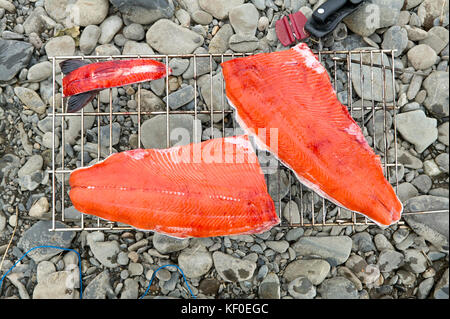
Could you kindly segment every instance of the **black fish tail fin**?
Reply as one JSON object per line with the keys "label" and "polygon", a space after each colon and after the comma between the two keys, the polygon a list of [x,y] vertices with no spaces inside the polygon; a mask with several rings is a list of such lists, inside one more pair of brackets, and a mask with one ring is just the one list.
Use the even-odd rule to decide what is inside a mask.
{"label": "black fish tail fin", "polygon": [[66,75],[82,66],[89,64],[87,61],[78,59],[67,59],[69,60],[62,61],[60,64],[61,71],[62,71],[64,75]]}
{"label": "black fish tail fin", "polygon": [[89,92],[81,93],[76,95],[70,96],[67,105],[67,111],[68,113],[72,113],[76,112],[80,110],[93,99],[98,92],[99,91],[87,91]]}

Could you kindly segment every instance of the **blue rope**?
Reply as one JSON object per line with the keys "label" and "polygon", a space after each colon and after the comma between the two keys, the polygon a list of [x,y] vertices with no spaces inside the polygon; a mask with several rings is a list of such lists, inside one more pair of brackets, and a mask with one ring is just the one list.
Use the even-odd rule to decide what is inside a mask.
{"label": "blue rope", "polygon": [[[81,263],[81,256],[77,251],[73,249],[55,246],[47,245],[42,245],[29,249],[14,265],[4,274],[0,280],[0,290],[4,279],[13,268],[26,256],[32,251],[39,248],[52,248],[69,251],[72,251],[76,253],[78,257],[79,263],[80,288],[80,299],[82,299],[82,294],[83,290],[82,286]],[[161,269],[171,266],[176,267],[181,273],[189,291],[192,297],[196,300],[196,296],[193,293],[182,270],[177,265],[167,264],[169,265],[164,265],[155,270],[152,276],[148,286],[145,292],[139,299],[141,299],[145,297],[147,293],[157,272]]]}
{"label": "blue rope", "polygon": [[82,284],[81,265],[81,257],[79,253],[75,250],[73,249],[55,246],[47,245],[41,245],[43,246],[38,246],[30,249],[9,269],[2,277],[0,280],[0,288],[1,288],[3,280],[8,274],[27,254],[36,249],[41,248],[52,248],[69,251],[72,251],[76,253],[78,257],[79,262],[79,266],[80,286],[80,299],[82,299]]}
{"label": "blue rope", "polygon": [[160,269],[172,266],[177,268],[181,273],[189,291],[191,295],[195,300],[196,298],[196,297],[193,293],[182,270],[176,265],[168,264],[160,267],[155,270],[152,276],[148,286],[146,290],[143,295],[138,299],[140,299],[144,298],[148,292],[149,289],[156,274]]}

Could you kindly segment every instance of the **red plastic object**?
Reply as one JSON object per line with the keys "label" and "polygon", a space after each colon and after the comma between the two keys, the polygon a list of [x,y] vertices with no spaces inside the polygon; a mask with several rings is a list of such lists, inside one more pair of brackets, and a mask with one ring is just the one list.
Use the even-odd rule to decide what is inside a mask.
{"label": "red plastic object", "polygon": [[283,45],[287,46],[293,43],[297,40],[302,40],[307,38],[311,35],[304,29],[307,19],[300,11],[293,14],[284,17],[276,22],[276,33],[278,38]]}

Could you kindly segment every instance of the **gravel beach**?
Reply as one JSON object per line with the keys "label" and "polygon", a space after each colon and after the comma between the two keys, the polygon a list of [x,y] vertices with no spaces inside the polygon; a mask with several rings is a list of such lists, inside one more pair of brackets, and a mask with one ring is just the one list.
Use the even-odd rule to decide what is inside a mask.
{"label": "gravel beach", "polygon": [[[53,203],[52,160],[54,155],[56,168],[70,170],[95,163],[110,154],[140,147],[165,148],[168,137],[174,145],[178,140],[178,135],[166,137],[166,102],[171,112],[198,110],[198,122],[190,114],[170,114],[170,126],[197,132],[197,141],[218,137],[236,126],[224,95],[220,62],[231,57],[182,57],[188,54],[230,54],[271,52],[289,49],[281,44],[275,32],[275,22],[287,14],[301,11],[308,17],[325,1],[319,0],[108,0],[0,0],[0,263],[0,276],[4,275],[27,250],[40,245],[60,246],[69,250],[46,248],[34,250],[6,276],[0,289],[0,299],[80,298],[78,252],[81,257],[81,273],[83,281],[82,299],[136,299],[144,294],[151,279],[156,275],[145,298],[192,298],[181,274],[173,265],[154,272],[163,265],[175,264],[183,270],[193,294],[200,299],[449,299],[449,294],[449,2],[444,0],[368,0],[358,11],[344,19],[334,31],[320,40],[310,38],[305,41],[312,49],[322,51],[372,49],[396,50],[394,56],[374,54],[374,63],[386,65],[384,76],[381,68],[371,69],[366,55],[353,54],[350,71],[345,56],[337,63],[329,56],[321,55],[341,103],[352,106],[352,115],[363,130],[366,139],[386,164],[390,182],[398,187],[397,193],[407,212],[436,211],[428,214],[406,214],[401,223],[384,229],[374,225],[336,224],[339,219],[351,221],[352,213],[336,208],[299,183],[286,168],[277,168],[278,173],[266,175],[269,192],[285,223],[304,223],[304,227],[280,225],[262,234],[204,238],[176,239],[160,234],[132,229],[47,231],[51,228],[67,228],[79,225],[81,214],[70,204],[68,174],[55,174],[57,197]],[[53,124],[53,107],[61,113],[61,76],[56,76],[54,93],[51,56],[96,55],[117,55],[122,54],[148,54],[181,55],[167,60],[173,72],[169,78],[101,91],[83,112],[135,112],[139,109],[145,112],[162,112],[157,115],[84,116],[83,124],[80,116],[57,117]],[[98,220],[84,215],[85,225],[96,226]],[[333,225],[320,226],[324,219]],[[53,225],[53,204],[57,218]],[[266,164],[274,158],[265,156]],[[392,74],[392,62],[397,70]]]}

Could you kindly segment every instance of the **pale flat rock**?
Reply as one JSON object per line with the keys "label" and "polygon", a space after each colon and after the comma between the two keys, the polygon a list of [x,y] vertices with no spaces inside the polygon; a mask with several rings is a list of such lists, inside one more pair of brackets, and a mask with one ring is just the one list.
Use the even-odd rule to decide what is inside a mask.
{"label": "pale flat rock", "polygon": [[[146,34],[146,41],[153,49],[163,54],[189,54],[202,45],[204,41],[203,37],[197,33],[188,29],[178,25],[167,19],[161,19],[154,23],[149,29]],[[169,41],[166,39],[172,39]]]}
{"label": "pale flat rock", "polygon": [[221,0],[199,0],[198,2],[201,8],[205,11],[209,13],[214,17],[217,19],[222,20],[228,17],[230,10],[237,6],[244,4],[244,0],[229,0],[225,1]]}
{"label": "pale flat rock", "polygon": [[422,110],[413,111],[399,114],[397,117],[397,129],[405,140],[415,145],[415,149],[418,153],[422,153],[425,149],[437,140],[438,136],[437,123],[436,119],[427,117]]}
{"label": "pale flat rock", "polygon": [[330,265],[335,266],[344,263],[348,258],[350,254],[352,246],[352,241],[350,237],[346,236],[326,236],[322,237],[301,237],[292,247],[298,255],[305,256],[318,256],[328,261]]}
{"label": "pale flat rock", "polygon": [[222,279],[228,282],[236,282],[241,281],[248,280],[252,277],[254,272],[256,268],[256,263],[250,261],[245,259],[240,259],[224,253],[217,251],[213,253],[214,266],[217,271]]}

